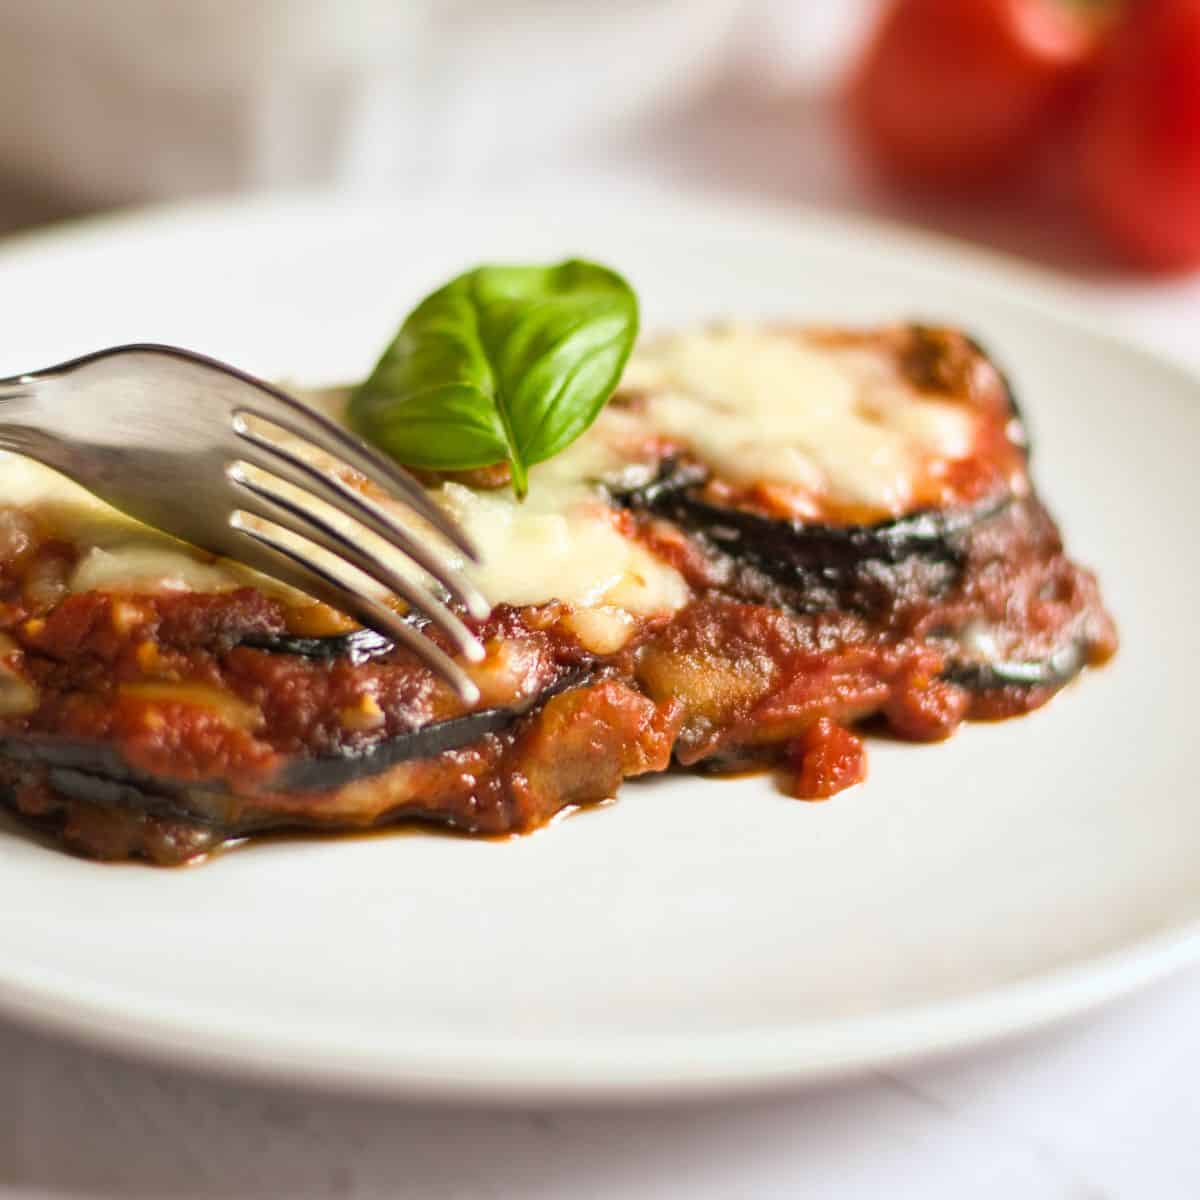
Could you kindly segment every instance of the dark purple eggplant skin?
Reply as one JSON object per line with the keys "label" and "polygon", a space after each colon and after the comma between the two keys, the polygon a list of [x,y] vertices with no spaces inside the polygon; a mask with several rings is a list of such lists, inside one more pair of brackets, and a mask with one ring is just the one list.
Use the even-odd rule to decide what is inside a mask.
{"label": "dark purple eggplant skin", "polygon": [[[1015,500],[1007,492],[968,508],[920,511],[877,524],[842,527],[783,520],[709,504],[695,495],[708,478],[706,469],[696,464],[668,461],[653,480],[639,487],[612,494],[615,501],[634,511],[651,513],[671,521],[706,546],[710,554],[736,565],[729,584],[746,599],[785,604],[794,611],[811,614],[842,607],[868,613],[888,605],[913,586],[936,596],[954,586],[965,563],[965,539],[977,527],[1006,511]],[[1086,667],[1086,647],[1075,640],[1040,660],[985,663],[951,661],[941,677],[976,693],[1012,687],[1028,689],[1064,686]]]}
{"label": "dark purple eggplant skin", "polygon": [[569,680],[546,690],[533,700],[521,706],[511,708],[499,707],[484,709],[393,736],[358,753],[351,751],[336,755],[293,760],[281,771],[273,785],[283,791],[321,791],[342,786],[364,776],[376,774],[405,761],[434,757],[446,751],[463,748],[489,734],[501,732],[539,703],[581,681]]}
{"label": "dark purple eggplant skin", "polygon": [[972,691],[981,692],[1008,687],[1035,688],[1064,686],[1080,674],[1087,664],[1086,646],[1080,641],[1073,641],[1040,660],[1031,660],[988,663],[950,663],[941,674],[943,679]]}
{"label": "dark purple eggplant skin", "polygon": [[386,655],[394,649],[394,643],[376,632],[364,628],[345,634],[321,637],[301,637],[283,634],[261,633],[248,634],[240,640],[239,645],[278,654],[290,654],[317,660],[347,659],[355,665]]}
{"label": "dark purple eggplant skin", "polygon": [[501,732],[535,707],[559,692],[583,682],[579,676],[571,674],[519,706],[486,708],[398,734],[360,750],[349,749],[341,753],[310,758],[295,758],[284,767],[272,783],[273,788],[286,792],[326,790],[339,787],[362,777],[378,774],[404,761],[432,758],[446,751],[463,748],[489,734]]}
{"label": "dark purple eggplant skin", "polygon": [[[129,809],[210,829],[224,839],[273,828],[278,819],[249,813],[235,820],[227,815],[231,793],[222,781],[184,783],[138,771],[125,762],[110,743],[46,735],[9,735],[0,737],[0,753],[8,758],[46,766],[50,786],[60,795],[106,808]],[[519,707],[485,709],[392,737],[360,753],[292,760],[272,782],[272,790],[291,792],[325,791],[386,770],[402,762],[429,757],[468,745],[489,734],[500,732],[551,696],[588,683],[591,677],[586,671],[565,676],[533,700]],[[1075,641],[1039,661],[950,664],[942,674],[945,680],[977,692],[1009,687],[1034,688],[1064,686],[1087,665],[1084,643]]]}
{"label": "dark purple eggplant skin", "polygon": [[945,594],[958,580],[965,562],[963,540],[972,529],[1003,512],[1014,500],[1008,492],[963,509],[919,510],[900,518],[869,525],[836,526],[773,518],[757,513],[714,505],[698,497],[698,492],[709,476],[706,469],[696,464],[667,459],[652,480],[642,486],[610,492],[614,502],[633,511],[664,518],[687,532],[717,561],[726,563],[733,589],[748,600],[777,604],[805,614],[845,609],[871,614],[892,606],[897,596],[918,591],[933,596]]}
{"label": "dark purple eggplant skin", "polygon": [[103,807],[127,807],[174,819],[180,818],[216,827],[224,824],[187,802],[188,793],[211,795],[229,794],[220,782],[184,783],[137,770],[126,762],[111,743],[92,739],[68,738],[57,735],[18,734],[0,736],[0,755],[11,760],[46,766],[49,785],[61,795],[98,804]]}
{"label": "dark purple eggplant skin", "polygon": [[292,759],[271,785],[281,791],[321,791],[339,787],[362,777],[377,774],[405,761],[433,758],[444,752],[465,747],[487,735],[501,732],[554,696],[585,684],[592,678],[593,670],[585,667],[565,674],[533,697],[518,705],[483,709],[392,736],[361,751],[350,750],[334,755]]}
{"label": "dark purple eggplant skin", "polygon": [[[171,818],[193,821],[223,830],[231,836],[257,827],[253,817],[248,824],[231,823],[218,815],[230,793],[223,780],[184,783],[137,770],[124,761],[112,744],[96,740],[66,738],[53,735],[0,735],[0,756],[46,766],[50,785],[60,794],[106,807],[132,808]],[[487,735],[501,732],[553,696],[590,682],[592,671],[586,668],[568,673],[533,698],[515,706],[484,709],[396,735],[360,751],[291,760],[269,783],[269,790],[292,793],[325,791],[377,774],[405,761],[432,758],[446,751],[466,747]]]}
{"label": "dark purple eggplant skin", "polygon": [[[50,787],[61,796],[94,804],[100,807],[131,809],[159,817],[190,822],[218,831],[226,837],[249,831],[243,826],[224,821],[211,812],[205,812],[196,803],[188,804],[184,796],[125,781],[114,780],[101,775],[69,768],[50,768],[46,776]],[[215,805],[220,806],[224,795],[211,788],[195,788],[194,794],[211,796]]]}
{"label": "dark purple eggplant skin", "polygon": [[221,784],[185,784],[139,771],[126,763],[112,744],[98,740],[34,734],[0,735],[0,755],[12,760],[46,766],[48,783],[58,794],[108,807],[126,807],[173,819],[181,818],[215,827],[221,823],[185,802],[188,791],[214,795],[224,790]]}

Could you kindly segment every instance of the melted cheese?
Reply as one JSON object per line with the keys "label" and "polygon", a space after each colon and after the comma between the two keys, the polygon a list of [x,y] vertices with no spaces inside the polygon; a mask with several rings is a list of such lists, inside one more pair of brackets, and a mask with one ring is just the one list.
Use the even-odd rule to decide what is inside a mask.
{"label": "melted cheese", "polygon": [[461,563],[491,603],[532,604],[555,598],[580,607],[609,606],[644,615],[676,610],[688,601],[689,590],[677,572],[621,533],[598,482],[627,468],[621,452],[624,439],[623,421],[602,421],[559,456],[531,468],[529,492],[524,502],[516,501],[510,488],[481,492],[450,482],[432,491],[433,498],[463,527],[486,557],[482,566]]}
{"label": "melted cheese", "polygon": [[[929,459],[960,457],[968,452],[972,435],[970,416],[963,408],[914,393],[879,355],[822,349],[781,333],[732,326],[662,338],[641,348],[630,363],[623,386],[639,395],[636,404],[608,406],[589,431],[560,455],[531,469],[529,496],[519,504],[509,488],[480,492],[452,482],[431,489],[430,496],[459,522],[486,557],[482,567],[456,560],[492,603],[527,605],[558,599],[605,615],[615,637],[622,613],[645,615],[674,611],[686,603],[690,593],[681,575],[621,532],[599,481],[653,471],[656,438],[681,444],[731,484],[776,481],[814,496],[896,513],[912,502],[915,480]],[[3,454],[3,502],[39,508],[86,550],[71,580],[72,590],[222,590],[254,583],[284,597],[296,594],[226,560],[214,560],[124,517],[59,475],[28,461]],[[347,393],[329,390],[309,400],[340,419]]]}
{"label": "melted cheese", "polygon": [[209,592],[262,584],[278,593],[281,588],[237,564],[203,554],[120,513],[78,485],[40,464],[7,452],[0,452],[0,503],[32,509],[43,515],[53,529],[85,548],[68,584],[71,591],[141,591],[145,592],[186,591]]}
{"label": "melted cheese", "polygon": [[898,378],[888,358],[862,351],[837,351],[815,346],[798,337],[752,327],[734,325],[671,336],[649,344],[631,363],[623,384],[648,394],[647,424],[654,432],[685,444],[724,481],[748,486],[763,481],[797,486],[813,496],[897,516],[913,503],[915,487],[928,461],[963,458],[971,448],[975,428],[971,416],[962,406],[922,396]]}

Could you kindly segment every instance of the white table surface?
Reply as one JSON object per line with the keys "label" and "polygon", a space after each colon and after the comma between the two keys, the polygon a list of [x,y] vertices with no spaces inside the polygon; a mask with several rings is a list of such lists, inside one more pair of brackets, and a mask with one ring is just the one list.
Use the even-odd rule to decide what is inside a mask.
{"label": "white table surface", "polygon": [[[721,1198],[734,1197],[939,1198],[1194,1200],[1200,1191],[1200,980],[1199,968],[1088,1019],[1013,1044],[788,1096],[678,1107],[513,1111],[387,1104],[238,1084],[164,1066],[146,1066],[27,1032],[0,1020],[0,1200],[29,1196],[84,1197],[554,1197]],[[754,196],[869,212],[946,230],[1037,261],[1058,272],[1126,332],[1200,364],[1200,280],[1149,283],[1121,276],[1106,265],[1073,220],[1034,198],[992,211],[920,206],[884,195],[862,178],[841,146],[829,106],[779,94],[763,99],[736,76],[660,127],[588,152],[587,165],[622,173]]]}
{"label": "white table surface", "polygon": [[858,1081],[784,1097],[679,1107],[557,1111],[436,1108],[330,1098],[215,1081],[168,1068],[146,1067],[0,1027],[0,1197],[372,1197],[469,1200],[476,1198],[702,1200],[717,1198],[876,1200],[891,1197],[931,1200],[1193,1200],[1200,1192],[1200,1098],[1194,1081],[1200,1058],[1200,970],[1068,1028],[936,1065],[872,1074]]}

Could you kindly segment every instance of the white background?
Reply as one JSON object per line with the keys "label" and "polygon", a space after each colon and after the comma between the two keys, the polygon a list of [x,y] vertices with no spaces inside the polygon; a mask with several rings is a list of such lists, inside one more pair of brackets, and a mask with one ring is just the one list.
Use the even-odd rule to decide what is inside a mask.
{"label": "white background", "polygon": [[[510,1111],[399,1105],[240,1085],[161,1066],[142,1066],[0,1024],[0,1197],[232,1196],[471,1197],[775,1197],[1072,1198],[1190,1199],[1200,1195],[1200,970],[1075,1025],[950,1061],[888,1072],[797,1095],[670,1108]],[[758,38],[684,100],[587,139],[562,138],[547,162],[526,148],[525,169],[583,169],[789,203],[807,203],[868,212],[951,232],[1032,258],[1058,272],[1125,331],[1200,364],[1200,282],[1144,282],[1114,273],[1074,217],[1037,194],[996,206],[916,205],[878,190],[847,154],[826,87],[861,6],[757,5]],[[460,152],[443,183],[474,186],[500,165],[485,138],[472,145],[465,126],[457,131]],[[0,200],[0,220],[34,217],[26,199]]]}

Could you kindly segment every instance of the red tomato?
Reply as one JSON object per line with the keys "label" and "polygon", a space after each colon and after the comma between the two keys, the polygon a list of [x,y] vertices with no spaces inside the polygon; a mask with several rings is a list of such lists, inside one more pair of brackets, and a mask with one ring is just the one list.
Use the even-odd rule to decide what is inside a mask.
{"label": "red tomato", "polygon": [[1167,270],[1200,265],[1200,0],[1142,0],[1132,6],[1101,77],[1084,137],[1084,183],[1087,202],[1097,222],[1122,252],[1141,265]]}
{"label": "red tomato", "polygon": [[849,113],[864,145],[886,171],[905,181],[931,185],[964,185],[997,178],[1021,159],[1051,120],[1060,102],[1092,67],[1108,26],[1111,4],[1082,4],[1068,0],[895,0],[887,6],[850,84]]}

